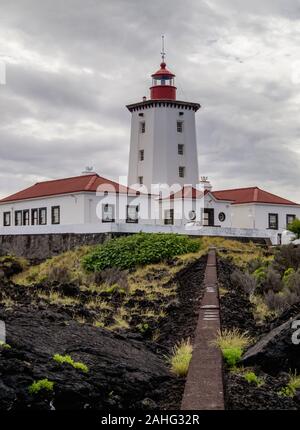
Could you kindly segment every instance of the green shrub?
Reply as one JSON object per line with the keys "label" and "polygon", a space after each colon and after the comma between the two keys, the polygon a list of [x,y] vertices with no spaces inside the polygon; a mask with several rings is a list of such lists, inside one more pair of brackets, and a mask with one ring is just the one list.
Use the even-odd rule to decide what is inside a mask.
{"label": "green shrub", "polygon": [[191,361],[193,348],[191,344],[189,338],[187,341],[183,341],[174,347],[172,356],[168,358],[169,363],[171,364],[171,368],[172,372],[178,376],[186,376],[188,372],[190,361]]}
{"label": "green shrub", "polygon": [[88,366],[81,362],[75,362],[70,355],[65,355],[55,354],[53,357],[53,358],[56,362],[61,364],[65,364],[65,363],[70,365],[76,369],[83,371],[85,373],[87,373],[89,370]]}
{"label": "green shrub", "polygon": [[229,367],[236,367],[242,356],[244,350],[252,341],[251,337],[247,333],[241,333],[238,329],[231,330],[224,330],[221,332],[219,332],[216,340],[211,343],[217,346],[221,349],[224,359],[226,363]]}
{"label": "green shrub", "polygon": [[295,234],[297,239],[300,239],[300,219],[296,219],[291,223],[289,224],[288,229],[291,232]]}
{"label": "green shrub", "polygon": [[226,363],[229,367],[236,367],[238,363],[241,359],[243,351],[241,348],[235,347],[231,347],[233,348],[226,348],[222,350],[222,352],[224,359]]}
{"label": "green shrub", "polygon": [[266,272],[267,268],[265,267],[260,267],[254,271],[253,276],[256,279],[257,283],[261,284],[266,280],[267,274]]}
{"label": "green shrub", "polygon": [[83,258],[82,262],[85,269],[90,272],[103,270],[109,268],[116,267],[123,270],[153,263],[157,263],[183,254],[197,252],[201,246],[200,241],[188,238],[188,237],[175,234],[155,234],[139,233],[131,236],[113,239],[96,248],[89,254]]}
{"label": "green shrub", "polygon": [[285,285],[288,285],[290,280],[295,274],[296,272],[294,268],[289,268],[284,272],[283,279],[282,279]]}
{"label": "green shrub", "polygon": [[11,346],[8,344],[2,341],[0,341],[0,348],[5,349],[11,349]]}
{"label": "green shrub", "polygon": [[28,388],[30,394],[36,394],[43,390],[46,391],[53,391],[54,383],[55,382],[50,381],[47,379],[41,379],[43,380],[34,381]]}
{"label": "green shrub", "polygon": [[262,385],[263,385],[263,380],[257,376],[254,372],[248,371],[250,372],[245,373],[244,375],[244,379],[250,384],[254,384],[258,386],[258,387]]}

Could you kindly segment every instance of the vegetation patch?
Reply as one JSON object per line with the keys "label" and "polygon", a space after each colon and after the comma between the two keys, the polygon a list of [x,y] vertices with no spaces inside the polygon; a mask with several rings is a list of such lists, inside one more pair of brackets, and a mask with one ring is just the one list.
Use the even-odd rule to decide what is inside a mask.
{"label": "vegetation patch", "polygon": [[3,349],[11,349],[11,346],[8,344],[2,341],[0,341],[0,350]]}
{"label": "vegetation patch", "polygon": [[42,391],[53,391],[54,387],[54,382],[50,381],[47,379],[40,379],[42,380],[35,381],[28,387],[29,393],[33,395],[37,394]]}
{"label": "vegetation patch", "polygon": [[251,371],[249,371],[244,374],[244,379],[250,384],[254,384],[259,387],[263,385],[264,383],[263,379],[259,377],[253,372]]}
{"label": "vegetation patch", "polygon": [[291,223],[289,224],[288,229],[290,231],[296,235],[296,239],[300,239],[300,219],[296,219]]}
{"label": "vegetation patch", "polygon": [[289,382],[286,387],[283,388],[279,393],[280,396],[287,397],[291,397],[291,398],[295,397],[297,390],[299,390],[300,388],[300,375],[297,375],[296,371],[294,374],[290,373],[290,378]]}
{"label": "vegetation patch", "polygon": [[53,357],[54,361],[61,364],[65,364],[65,363],[70,365],[76,369],[80,370],[85,373],[88,373],[89,371],[89,370],[88,366],[81,362],[75,362],[70,355],[65,355],[55,354]]}
{"label": "vegetation patch", "polygon": [[18,275],[14,276],[13,280],[16,284],[29,286],[46,282],[49,283],[56,283],[60,284],[73,282],[81,284],[88,280],[85,272],[82,267],[81,262],[82,257],[91,251],[94,247],[90,246],[83,246],[71,251],[68,251],[59,255],[48,259],[44,262],[38,265],[29,267],[28,269]]}
{"label": "vegetation patch", "polygon": [[96,248],[89,254],[83,258],[83,265],[86,270],[90,272],[99,271],[109,268],[116,267],[120,269],[131,269],[138,266],[142,266],[153,263],[157,263],[174,257],[180,255],[196,252],[200,250],[201,244],[199,240],[190,239],[189,237],[173,234],[152,234],[141,233],[134,235],[111,240]]}
{"label": "vegetation patch", "polygon": [[241,333],[237,328],[232,330],[224,330],[223,332],[219,332],[217,339],[212,343],[218,346],[221,350],[226,364],[230,367],[236,367],[241,358],[244,351],[246,347],[250,345],[252,341],[251,337],[246,333]]}

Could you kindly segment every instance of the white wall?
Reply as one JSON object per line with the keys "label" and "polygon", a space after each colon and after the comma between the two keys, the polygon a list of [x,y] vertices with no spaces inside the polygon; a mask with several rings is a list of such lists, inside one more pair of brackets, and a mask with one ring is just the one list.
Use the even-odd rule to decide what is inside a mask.
{"label": "white wall", "polygon": [[278,219],[279,223],[278,230],[281,231],[285,230],[287,226],[286,223],[286,215],[296,215],[296,217],[300,219],[300,207],[294,206],[277,205],[265,204],[245,204],[243,205],[232,205],[233,223],[233,227],[245,228],[268,229],[269,227],[269,213],[273,213],[278,214]]}
{"label": "white wall", "polygon": [[84,222],[84,194],[77,194],[75,195],[67,195],[44,198],[39,199],[25,200],[19,202],[0,204],[0,226],[3,226],[3,212],[10,212],[12,225],[14,225],[14,212],[21,210],[29,210],[33,209],[47,207],[47,225],[51,225],[51,206],[60,206],[60,224],[80,224]]}
{"label": "white wall", "polygon": [[[199,177],[197,155],[197,150],[195,120],[195,112],[191,110],[178,108],[178,106],[171,107],[149,107],[139,111],[132,112],[130,154],[128,178],[128,184],[131,185],[138,183],[138,177],[143,176],[145,184],[150,191],[152,184],[197,184]],[[177,121],[184,121],[183,133],[177,133]],[[185,166],[185,178],[179,178],[178,171],[179,166]],[[184,144],[184,155],[178,155],[178,144]],[[146,125],[146,129],[145,133],[140,133],[140,124],[143,120]],[[144,161],[139,161],[139,150],[144,150]],[[184,112],[184,116],[179,116],[179,112]],[[138,113],[143,113],[145,117],[140,117]]]}
{"label": "white wall", "polygon": [[9,234],[14,235],[21,235],[28,234],[32,235],[39,234],[52,234],[73,233],[77,234],[100,233],[137,233],[141,231],[149,233],[174,233],[195,236],[209,236],[232,237],[263,238],[269,238],[275,245],[277,239],[273,231],[268,230],[223,228],[213,227],[207,227],[203,228],[196,226],[173,226],[151,225],[130,224],[122,223],[99,223],[95,224],[57,225],[38,226],[18,227],[10,228],[9,233],[2,227],[0,227],[0,235],[5,235]]}
{"label": "white wall", "polygon": [[[226,228],[231,226],[231,210],[229,202],[221,202],[217,201],[208,193],[203,199],[197,199],[185,198],[183,203],[181,199],[168,200],[168,199],[161,201],[161,224],[164,224],[165,215],[165,211],[169,209],[174,209],[174,219],[175,217],[174,226],[180,226],[190,222],[189,213],[191,211],[195,211],[196,215],[196,219],[195,222],[202,222],[202,212],[204,208],[214,209],[215,226]],[[218,217],[222,211],[225,215],[225,222],[220,222]]]}
{"label": "white wall", "polygon": [[151,199],[148,195],[132,196],[124,194],[113,194],[109,193],[106,197],[101,193],[96,194],[92,193],[85,195],[84,211],[85,217],[85,223],[90,224],[102,223],[102,206],[106,204],[115,205],[115,218],[116,222],[126,222],[127,216],[127,205],[139,206],[138,222],[142,224],[151,224],[155,222],[151,220],[150,211],[150,207]]}

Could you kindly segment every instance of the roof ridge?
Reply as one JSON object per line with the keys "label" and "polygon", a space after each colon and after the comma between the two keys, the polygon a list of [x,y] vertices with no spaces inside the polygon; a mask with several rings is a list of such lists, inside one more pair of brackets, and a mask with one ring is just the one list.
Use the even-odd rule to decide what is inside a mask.
{"label": "roof ridge", "polygon": [[229,189],[217,190],[213,190],[213,192],[223,192],[234,191],[247,190],[254,189],[258,189],[262,190],[259,187],[255,186],[251,187],[245,187],[237,188]]}
{"label": "roof ridge", "polygon": [[51,179],[49,180],[36,182],[34,185],[46,183],[52,182],[63,181],[71,179],[86,177],[98,177],[100,176],[96,173],[91,173],[93,174],[82,175],[78,175],[65,178]]}

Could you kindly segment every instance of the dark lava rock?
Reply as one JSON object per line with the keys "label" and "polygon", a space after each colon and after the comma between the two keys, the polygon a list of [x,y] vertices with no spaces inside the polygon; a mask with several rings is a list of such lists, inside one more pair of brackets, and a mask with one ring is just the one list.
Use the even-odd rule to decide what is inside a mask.
{"label": "dark lava rock", "polygon": [[271,377],[272,376],[265,375],[265,381],[263,385],[259,387],[254,384],[250,384],[240,375],[232,373],[228,373],[225,377],[226,387],[226,393],[225,393],[227,409],[234,410],[297,410],[298,408],[296,402],[291,398],[287,397],[283,397],[278,394],[281,389],[286,385],[287,381],[286,375],[280,376],[276,379]]}
{"label": "dark lava rock", "polygon": [[[129,335],[116,334],[87,324],[83,325],[79,324],[61,311],[41,310],[29,306],[9,312],[1,309],[1,319],[5,319],[7,330],[7,342],[12,348],[0,352],[0,410],[39,409],[77,409],[132,408],[141,404],[150,407],[160,401],[161,396],[166,397],[166,393],[155,390],[171,382],[173,378],[169,373],[164,361],[151,352],[146,346]],[[85,373],[67,364],[59,364],[52,359],[54,354],[71,355],[74,360],[86,364],[90,372]],[[35,381],[46,378],[54,383],[54,390],[34,395],[29,394],[28,387]]]}
{"label": "dark lava rock", "polygon": [[177,296],[176,301],[170,302],[170,307],[166,309],[168,317],[164,320],[162,320],[158,327],[160,334],[159,343],[166,347],[171,348],[183,339],[193,338],[197,324],[201,300],[204,294],[203,285],[204,276],[207,260],[207,256],[205,256],[178,272],[175,278],[177,285]]}
{"label": "dark lava rock", "polygon": [[0,258],[0,272],[2,272],[3,273],[5,277],[10,278],[10,277],[19,273],[22,272],[23,269],[19,261],[12,256],[5,256]]}
{"label": "dark lava rock", "polygon": [[247,331],[252,337],[256,337],[259,332],[259,329],[256,324],[253,314],[253,307],[248,297],[242,289],[236,286],[233,286],[231,279],[231,275],[236,268],[233,264],[226,260],[218,259],[218,278],[219,286],[224,288],[227,292],[226,294],[220,297],[221,319],[222,328],[230,330],[237,328],[243,332]]}
{"label": "dark lava rock", "polygon": [[293,322],[300,319],[300,314],[299,314],[284,323],[270,331],[269,333],[265,335],[252,347],[247,351],[243,358],[242,363],[247,366],[255,364],[261,366],[262,369],[272,374],[276,374],[280,371],[289,371],[290,369],[300,371],[300,345],[296,345],[293,341],[293,335],[295,335],[295,331],[292,327]]}
{"label": "dark lava rock", "polygon": [[62,293],[63,294],[67,296],[73,297],[76,296],[80,295],[81,292],[79,286],[74,284],[62,284],[64,285],[60,285],[60,289]]}

